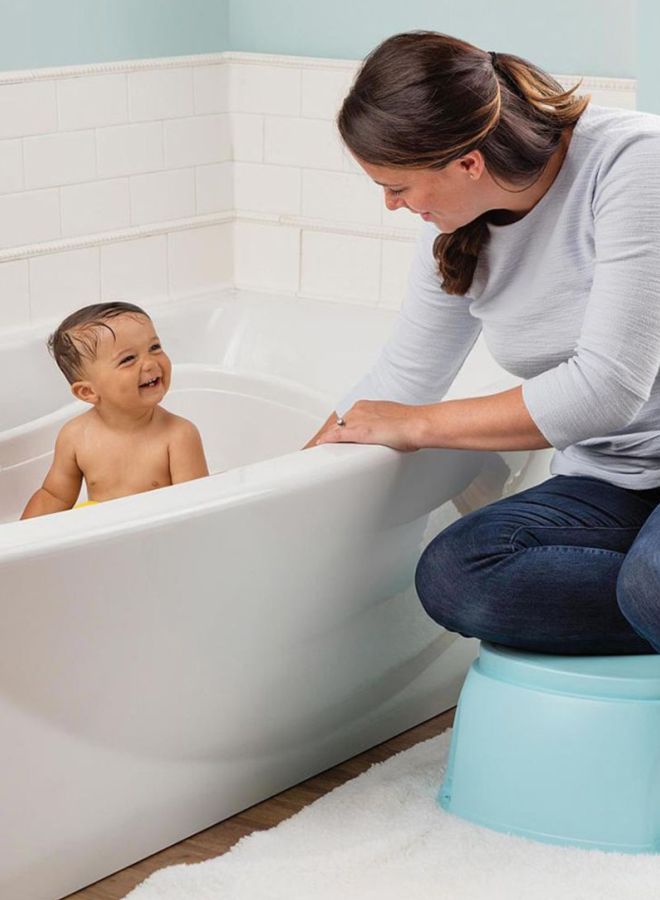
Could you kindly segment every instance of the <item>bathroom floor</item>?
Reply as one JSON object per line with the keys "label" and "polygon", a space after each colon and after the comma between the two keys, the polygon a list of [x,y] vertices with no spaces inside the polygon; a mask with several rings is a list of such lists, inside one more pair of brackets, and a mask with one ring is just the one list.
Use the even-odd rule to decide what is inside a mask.
{"label": "bathroom floor", "polygon": [[372,765],[414,745],[437,735],[453,725],[455,708],[453,708],[347,761],[215,825],[69,896],[68,900],[119,900],[156,870],[169,865],[200,862],[224,853],[242,837],[253,831],[272,827],[323,795],[366,770]]}

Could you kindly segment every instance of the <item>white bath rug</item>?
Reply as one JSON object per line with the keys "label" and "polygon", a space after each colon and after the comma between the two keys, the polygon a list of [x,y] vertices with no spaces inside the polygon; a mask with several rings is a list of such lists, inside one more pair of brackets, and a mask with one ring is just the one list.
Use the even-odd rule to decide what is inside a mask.
{"label": "white bath rug", "polygon": [[445,812],[434,801],[445,770],[451,729],[371,767],[368,771],[330,792],[273,828],[243,837],[227,854],[201,863],[176,865],[159,870],[126,896],[132,900],[359,900],[622,900],[660,900],[660,856],[623,854],[548,845],[482,828]]}

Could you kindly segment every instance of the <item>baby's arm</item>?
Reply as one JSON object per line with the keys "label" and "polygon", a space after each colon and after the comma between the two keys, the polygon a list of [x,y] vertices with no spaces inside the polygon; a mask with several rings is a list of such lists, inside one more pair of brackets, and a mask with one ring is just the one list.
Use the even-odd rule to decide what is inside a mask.
{"label": "baby's arm", "polygon": [[21,520],[69,509],[74,505],[79,494],[83,475],[76,461],[74,437],[74,429],[70,427],[72,423],[67,423],[61,430],[56,441],[53,462],[42,485],[29,500],[22,514]]}
{"label": "baby's arm", "polygon": [[207,476],[209,472],[199,431],[193,423],[183,418],[178,418],[172,428],[172,434],[169,445],[169,459],[171,482],[175,484]]}

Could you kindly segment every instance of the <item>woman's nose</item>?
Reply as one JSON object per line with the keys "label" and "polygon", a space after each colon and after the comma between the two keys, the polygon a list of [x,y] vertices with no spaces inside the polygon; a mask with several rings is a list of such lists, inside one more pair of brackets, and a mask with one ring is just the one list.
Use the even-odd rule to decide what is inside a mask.
{"label": "woman's nose", "polygon": [[387,209],[391,211],[395,210],[401,207],[406,205],[404,200],[400,197],[395,195],[388,194],[386,193],[384,198]]}

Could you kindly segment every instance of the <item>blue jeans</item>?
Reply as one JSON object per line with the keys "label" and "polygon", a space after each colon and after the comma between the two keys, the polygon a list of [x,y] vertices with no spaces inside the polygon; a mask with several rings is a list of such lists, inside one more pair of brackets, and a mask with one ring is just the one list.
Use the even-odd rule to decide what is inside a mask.
{"label": "blue jeans", "polygon": [[536,486],[473,511],[444,529],[426,548],[418,564],[415,577],[417,592],[428,615],[451,632],[533,652],[588,655],[660,653],[660,487],[647,490],[626,489],[592,477],[556,476]]}

